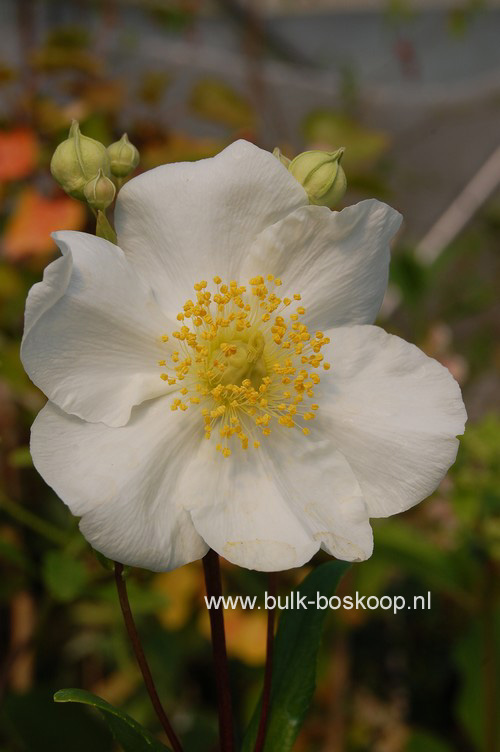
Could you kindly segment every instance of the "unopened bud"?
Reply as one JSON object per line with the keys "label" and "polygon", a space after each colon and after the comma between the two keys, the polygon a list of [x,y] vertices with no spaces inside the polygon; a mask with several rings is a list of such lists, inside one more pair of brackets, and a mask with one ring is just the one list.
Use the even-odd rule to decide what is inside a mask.
{"label": "unopened bud", "polygon": [[74,120],[71,126],[68,138],[57,147],[52,158],[50,166],[51,172],[55,179],[69,195],[81,200],[85,199],[83,190],[87,182],[101,170],[105,176],[110,174],[110,163],[106,148],[96,140],[81,134],[78,122]]}
{"label": "unopened bud", "polygon": [[110,159],[111,171],[114,176],[122,178],[128,176],[138,165],[140,157],[137,148],[130,142],[126,133],[124,133],[120,140],[111,144],[107,149]]}
{"label": "unopened bud", "polygon": [[84,185],[84,197],[90,207],[96,210],[105,210],[114,200],[116,192],[116,188],[111,179],[104,175],[100,168],[97,175]]}
{"label": "unopened bud", "polygon": [[272,153],[287,169],[291,163],[290,159],[283,155],[279,147],[275,147]]}
{"label": "unopened bud", "polygon": [[311,204],[332,208],[340,202],[346,191],[347,183],[345,174],[340,164],[341,159],[344,152],[344,147],[332,152],[328,152],[316,150],[301,153],[292,161],[288,168],[291,173],[302,185],[308,195]]}

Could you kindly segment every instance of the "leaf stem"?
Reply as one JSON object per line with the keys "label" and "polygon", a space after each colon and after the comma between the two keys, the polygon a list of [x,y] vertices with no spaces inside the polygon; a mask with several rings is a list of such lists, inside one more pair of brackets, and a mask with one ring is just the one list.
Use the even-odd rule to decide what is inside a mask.
{"label": "leaf stem", "polygon": [[143,650],[132,613],[128,597],[126,583],[123,577],[123,564],[116,562],[114,564],[114,574],[119,601],[128,635],[147,690],[153,706],[159,720],[166,734],[174,752],[183,752],[181,744],[170,723],[159,698],[149,666]]}
{"label": "leaf stem", "polygon": [[[220,746],[221,752],[233,752],[234,748],[232,708],[224,625],[223,608],[219,601],[217,608],[209,608],[209,614],[211,629],[213,653],[215,668],[218,701]],[[208,598],[219,599],[222,595],[222,585],[220,571],[219,555],[211,548],[203,559],[206,591]]]}
{"label": "leaf stem", "polygon": [[[274,640],[275,606],[268,610],[266,656],[264,679],[260,719],[255,746],[255,752],[261,752],[264,748],[270,706],[271,694]],[[276,599],[277,587],[277,578],[276,573],[270,572],[268,580],[268,594]]]}

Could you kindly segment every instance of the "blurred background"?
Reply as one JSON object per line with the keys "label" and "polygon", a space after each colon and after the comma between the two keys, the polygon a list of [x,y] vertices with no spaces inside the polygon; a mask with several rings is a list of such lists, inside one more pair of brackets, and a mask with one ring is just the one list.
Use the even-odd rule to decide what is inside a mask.
{"label": "blurred background", "polygon": [[[399,518],[375,522],[375,553],[368,562],[354,566],[342,586],[343,594],[432,595],[432,609],[419,612],[347,611],[330,614],[320,654],[316,700],[295,748],[299,752],[492,752],[498,743],[500,640],[497,569],[500,557],[499,349],[500,215],[500,2],[473,0],[230,0],[206,3],[196,0],[0,0],[0,425],[2,458],[0,482],[0,749],[4,752],[112,752],[113,742],[99,718],[83,707],[53,704],[51,695],[61,687],[84,687],[121,707],[161,736],[126,639],[112,579],[78,532],[77,523],[33,469],[28,449],[29,427],[45,399],[26,377],[18,359],[25,297],[56,252],[48,233],[57,229],[94,229],[83,205],[62,193],[49,175],[49,159],[75,117],[84,133],[111,144],[125,130],[141,152],[141,171],[163,163],[211,156],[240,136],[271,150],[277,144],[289,158],[304,149],[347,147],[343,164],[350,184],[345,204],[375,195],[403,212],[406,221],[394,250],[390,285],[379,322],[445,364],[462,386],[470,421],[455,465],[434,497]],[[131,601],[161,695],[189,751],[212,752],[217,740],[213,670],[200,562],[170,573],[155,575],[136,569],[128,578]],[[266,629],[264,612],[228,611],[226,619],[237,725],[244,729],[261,689]],[[223,564],[227,593],[263,594],[266,576]],[[283,593],[302,579],[308,568],[279,576]]]}

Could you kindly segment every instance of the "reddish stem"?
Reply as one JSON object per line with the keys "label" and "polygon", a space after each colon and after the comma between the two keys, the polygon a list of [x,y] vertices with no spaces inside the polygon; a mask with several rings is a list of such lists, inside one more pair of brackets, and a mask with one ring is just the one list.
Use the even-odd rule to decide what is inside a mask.
{"label": "reddish stem", "polygon": [[[220,602],[217,608],[213,607],[209,609],[209,616],[210,620],[218,702],[220,746],[221,752],[234,752],[233,724],[232,708],[224,624],[223,608]],[[216,600],[222,597],[222,583],[221,579],[219,557],[217,553],[210,549],[203,559],[206,590],[207,597]]]}
{"label": "reddish stem", "polygon": [[181,744],[170,723],[159,698],[149,666],[143,650],[132,613],[128,597],[126,583],[123,577],[123,565],[115,561],[114,568],[114,572],[117,592],[127,632],[148,693],[157,716],[166,734],[174,752],[183,752]]}

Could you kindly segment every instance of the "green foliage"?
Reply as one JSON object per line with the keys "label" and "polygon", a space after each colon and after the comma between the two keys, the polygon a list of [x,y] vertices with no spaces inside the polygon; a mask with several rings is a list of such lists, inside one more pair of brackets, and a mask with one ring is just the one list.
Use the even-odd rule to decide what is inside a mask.
{"label": "green foliage", "polygon": [[206,78],[197,82],[191,93],[190,104],[193,111],[203,118],[214,121],[231,128],[253,127],[255,120],[255,114],[246,98],[222,81],[215,78]]}
{"label": "green foliage", "polygon": [[312,111],[306,118],[302,126],[305,139],[309,145],[317,145],[317,148],[328,148],[335,149],[341,147],[347,148],[342,162],[349,181],[351,171],[358,172],[369,165],[371,167],[386,151],[389,145],[388,135],[383,132],[367,128],[350,117],[332,110],[324,110]]}
{"label": "green foliage", "polygon": [[457,642],[454,650],[456,663],[461,679],[460,689],[457,700],[457,711],[464,728],[477,749],[488,752],[497,746],[493,743],[500,740],[498,722],[500,715],[500,695],[497,690],[498,677],[500,676],[500,608],[494,608],[492,601],[492,593],[488,593],[488,600],[484,605],[482,618],[472,624]]}
{"label": "green foliage", "polygon": [[53,693],[45,687],[39,687],[33,691],[22,693],[9,693],[2,706],[0,718],[0,749],[5,752],[113,752],[113,742],[112,735],[100,718],[89,713],[85,714],[75,707],[61,707],[53,702]]}
{"label": "green foliage", "polygon": [[73,600],[81,594],[88,581],[88,572],[83,562],[64,552],[52,549],[48,551],[45,555],[42,568],[43,579],[48,591],[56,600],[63,602],[68,602]]}
{"label": "green foliage", "polygon": [[397,562],[407,574],[411,575],[426,587],[441,590],[460,598],[467,596],[467,583],[461,570],[459,558],[441,549],[421,535],[416,534],[415,529],[407,523],[397,519],[393,519],[378,523],[374,522],[375,536],[375,558],[384,562],[386,570],[390,567],[392,562]]}
{"label": "green foliage", "polygon": [[99,710],[116,740],[121,746],[124,752],[168,752],[168,748],[156,739],[143,727],[132,718],[92,693],[79,689],[61,689],[54,696],[54,700],[59,703],[75,702],[84,704]]}
{"label": "green foliage", "polygon": [[[298,734],[312,699],[316,683],[316,665],[322,629],[329,608],[321,610],[309,607],[305,609],[290,609],[282,613],[275,641],[273,675],[271,694],[270,713],[264,750],[270,752],[278,749],[282,752],[288,752],[292,747]],[[296,596],[304,596],[306,602],[315,600],[318,593],[328,598],[335,593],[340,581],[350,566],[347,562],[331,561],[321,565],[311,572],[294,592]],[[254,746],[258,728],[261,702],[259,702],[243,741],[242,752],[251,752]]]}
{"label": "green foliage", "polygon": [[418,730],[413,732],[405,747],[404,752],[454,752],[453,748],[449,745],[425,732]]}

